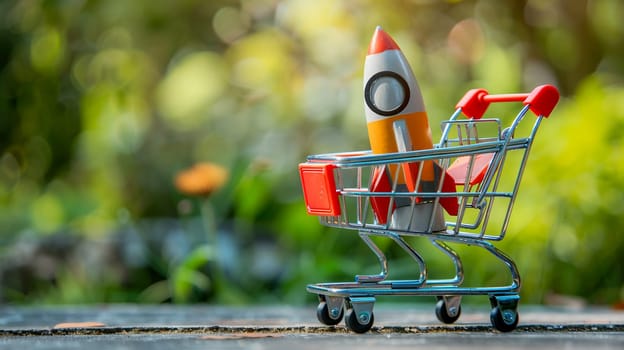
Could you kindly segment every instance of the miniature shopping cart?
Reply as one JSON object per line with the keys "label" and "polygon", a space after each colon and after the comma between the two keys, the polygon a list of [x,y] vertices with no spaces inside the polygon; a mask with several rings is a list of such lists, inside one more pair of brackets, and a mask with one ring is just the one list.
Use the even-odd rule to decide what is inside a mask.
{"label": "miniature shopping cart", "polygon": [[[381,266],[381,273],[373,275],[357,275],[354,282],[323,283],[307,285],[307,291],[319,296],[317,315],[320,322],[327,325],[337,325],[344,317],[347,328],[358,333],[367,332],[374,325],[373,308],[377,296],[434,296],[438,299],[434,313],[441,322],[451,324],[460,317],[462,295],[487,295],[491,303],[490,320],[495,329],[505,332],[515,330],[519,320],[517,308],[519,300],[520,276],[514,261],[491,243],[505,237],[514,202],[532,143],[543,118],[549,116],[559,99],[558,89],[550,85],[543,85],[526,94],[491,95],[484,89],[469,90],[459,102],[453,115],[442,123],[442,137],[434,149],[373,155],[370,151],[311,155],[299,168],[308,213],[318,216],[322,225],[359,231],[359,236],[377,257]],[[464,271],[459,254],[446,243],[478,247],[490,254],[509,272],[510,284],[482,287],[463,287]],[[384,237],[393,241],[412,258],[419,270],[419,278],[411,280],[388,280],[388,260],[371,237]],[[427,265],[419,252],[405,238],[411,236],[426,237],[428,250],[433,246],[451,259],[456,276],[443,279],[429,279]],[[523,106],[509,127],[504,128],[499,119],[483,117],[490,104],[498,102],[521,102]],[[434,162],[448,176],[441,176],[436,186],[421,186],[423,169],[428,162]],[[532,128],[519,126],[529,110],[537,116]],[[390,186],[374,186],[381,173],[391,176]],[[450,200],[457,205],[453,215],[448,214],[440,203]],[[408,186],[396,185],[410,181]]]}

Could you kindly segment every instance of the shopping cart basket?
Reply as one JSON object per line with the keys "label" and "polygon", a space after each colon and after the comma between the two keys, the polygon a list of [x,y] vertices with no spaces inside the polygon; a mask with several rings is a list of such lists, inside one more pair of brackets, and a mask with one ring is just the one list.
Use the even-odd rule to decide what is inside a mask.
{"label": "shopping cart basket", "polygon": [[[378,258],[382,272],[374,275],[357,275],[354,282],[321,283],[308,285],[306,290],[319,296],[317,315],[320,322],[327,325],[337,325],[344,317],[347,328],[358,333],[365,333],[374,325],[373,308],[377,296],[408,295],[427,295],[437,297],[436,316],[442,323],[454,323],[460,315],[462,295],[488,295],[491,303],[490,320],[495,329],[505,332],[515,329],[519,320],[517,308],[519,300],[520,276],[514,261],[491,243],[505,237],[513,206],[531,146],[542,119],[549,116],[559,99],[558,89],[550,85],[543,85],[526,94],[491,95],[484,89],[469,90],[458,103],[450,119],[442,123],[442,134],[439,144],[432,149],[384,154],[373,154],[369,151],[312,155],[299,168],[308,213],[318,216],[322,225],[359,231],[359,236]],[[510,283],[505,285],[474,287],[463,286],[464,270],[460,256],[447,243],[468,245],[481,248],[490,254],[509,271]],[[418,267],[419,278],[410,280],[388,280],[388,260],[372,237],[387,237],[405,251]],[[428,278],[427,265],[419,252],[405,240],[408,235],[426,237],[434,247],[449,257],[456,275],[442,280]],[[502,127],[500,119],[482,117],[492,102],[522,102],[523,107],[507,129]],[[436,162],[445,174],[434,187],[421,185],[422,170],[427,162]],[[529,110],[537,116],[532,128],[518,128]],[[445,212],[440,203],[449,200],[458,203],[452,216]],[[392,177],[387,186],[377,186],[376,181],[382,173]],[[408,186],[396,186],[407,181]],[[497,220],[489,218],[494,212]],[[512,177],[503,175],[512,172]]]}

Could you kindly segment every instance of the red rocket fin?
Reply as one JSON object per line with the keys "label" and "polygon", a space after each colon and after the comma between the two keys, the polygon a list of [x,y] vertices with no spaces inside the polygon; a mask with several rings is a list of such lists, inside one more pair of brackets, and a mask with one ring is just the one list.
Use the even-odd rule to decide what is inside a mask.
{"label": "red rocket fin", "polygon": [[413,162],[409,163],[402,163],[403,172],[405,177],[405,181],[408,191],[413,192],[417,190],[415,187],[417,179],[419,172],[419,167],[421,162]]}
{"label": "red rocket fin", "polygon": [[[439,185],[440,177],[444,175],[441,192],[446,193],[452,193],[456,192],[456,180],[447,172],[442,173],[442,168],[437,163],[432,161],[435,168],[436,180],[433,182],[435,187],[432,191],[437,191]],[[408,191],[412,192],[416,191],[415,185],[417,178],[418,170],[420,162],[413,162],[411,163],[404,163],[402,164],[405,175],[405,178]],[[439,201],[442,206],[447,212],[450,215],[456,216],[458,212],[458,202],[456,197],[440,197]],[[421,199],[417,197],[417,203],[421,201]]]}
{"label": "red rocket fin", "polygon": [[[459,206],[458,201],[456,197],[441,197],[440,202],[441,206],[446,210],[449,215],[456,216],[458,213]],[[444,172],[444,177],[441,191],[444,193],[456,192],[455,184],[455,180],[453,178],[448,172]]]}
{"label": "red rocket fin", "polygon": [[[386,224],[389,216],[389,210],[394,211],[395,204],[391,209],[390,206],[390,197],[372,196],[370,199],[373,212],[377,220],[381,224]],[[392,186],[386,166],[375,168],[370,190],[372,192],[392,192]]]}

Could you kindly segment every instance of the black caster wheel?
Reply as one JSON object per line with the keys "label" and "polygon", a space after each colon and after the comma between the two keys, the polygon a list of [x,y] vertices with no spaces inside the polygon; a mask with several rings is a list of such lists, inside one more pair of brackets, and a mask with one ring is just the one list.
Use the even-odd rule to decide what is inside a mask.
{"label": "black caster wheel", "polygon": [[439,321],[446,324],[451,324],[458,320],[461,314],[461,306],[458,304],[457,309],[455,315],[451,316],[448,311],[444,299],[439,299],[436,305],[435,309],[435,313]]}
{"label": "black caster wheel", "polygon": [[374,317],[373,313],[363,313],[358,316],[353,309],[348,309],[345,315],[345,322],[348,329],[356,333],[364,333],[368,332],[371,328],[374,322]]}
{"label": "black caster wheel", "polygon": [[518,314],[516,310],[506,309],[501,311],[500,307],[496,307],[491,310],[490,317],[491,322],[494,328],[501,332],[508,332],[513,331],[517,327],[519,320]]}
{"label": "black caster wheel", "polygon": [[317,317],[320,322],[325,325],[332,326],[336,325],[342,321],[343,315],[343,310],[341,307],[337,313],[337,310],[332,311],[338,314],[333,317],[330,314],[331,311],[329,309],[326,302],[322,301],[324,302],[320,302],[317,308]]}

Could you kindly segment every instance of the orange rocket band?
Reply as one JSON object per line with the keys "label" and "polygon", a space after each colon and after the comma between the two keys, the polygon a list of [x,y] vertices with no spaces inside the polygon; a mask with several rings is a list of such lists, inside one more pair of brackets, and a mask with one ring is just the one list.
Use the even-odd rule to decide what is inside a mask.
{"label": "orange rocket band", "polygon": [[[390,117],[384,120],[375,121],[367,124],[369,135],[393,135],[393,122],[400,119],[404,119],[407,127],[410,130],[416,129],[423,130],[429,130],[429,126],[426,112],[414,112],[416,113],[405,114],[398,116]],[[370,137],[371,149],[375,154],[399,152],[395,137]],[[429,132],[428,138],[418,137],[420,138],[411,138],[411,145],[414,150],[421,149],[428,149],[433,148],[430,139],[431,137]]]}

